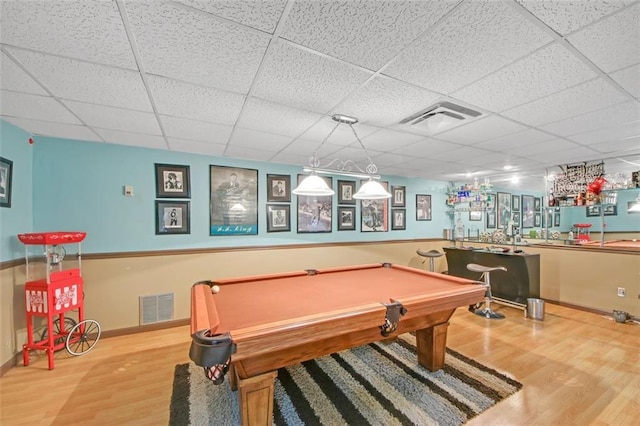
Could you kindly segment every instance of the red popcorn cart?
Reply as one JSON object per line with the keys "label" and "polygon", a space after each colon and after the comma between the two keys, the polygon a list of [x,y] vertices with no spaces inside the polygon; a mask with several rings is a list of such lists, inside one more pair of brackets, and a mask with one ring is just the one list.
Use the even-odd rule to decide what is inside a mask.
{"label": "red popcorn cart", "polygon": [[[92,349],[99,339],[101,332],[100,324],[93,320],[84,320],[83,301],[84,297],[81,270],[81,243],[86,236],[86,232],[45,232],[20,234],[16,237],[25,245],[26,272],[27,280],[25,287],[25,301],[27,325],[27,343],[23,345],[23,361],[25,366],[29,366],[29,355],[31,350],[42,350],[47,353],[49,369],[54,369],[54,352],[64,348],[72,355],[82,355]],[[66,245],[77,245],[76,258],[71,260],[72,267],[65,269],[63,263],[67,254]],[[46,324],[40,336],[34,336],[34,321],[38,318],[46,318]],[[39,245],[44,251],[34,255],[33,250],[37,250]],[[44,262],[38,261],[42,253],[44,257]],[[72,311],[77,311],[77,315],[71,315]]]}

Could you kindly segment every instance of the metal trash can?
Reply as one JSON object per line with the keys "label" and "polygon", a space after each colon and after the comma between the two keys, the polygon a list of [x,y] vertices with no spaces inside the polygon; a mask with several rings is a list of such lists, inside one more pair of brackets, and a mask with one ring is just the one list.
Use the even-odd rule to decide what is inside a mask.
{"label": "metal trash can", "polygon": [[533,319],[540,320],[544,320],[545,312],[545,301],[540,299],[534,298],[527,298],[527,317]]}

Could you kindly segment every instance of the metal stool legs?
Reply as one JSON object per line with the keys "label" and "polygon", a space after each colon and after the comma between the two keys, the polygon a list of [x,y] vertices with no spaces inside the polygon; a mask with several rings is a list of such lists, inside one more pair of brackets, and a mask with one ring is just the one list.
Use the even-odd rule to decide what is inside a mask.
{"label": "metal stool legs", "polygon": [[490,272],[499,270],[506,271],[507,269],[501,266],[495,267],[490,267],[474,264],[468,264],[467,269],[473,272],[481,272],[482,274],[481,279],[484,279],[483,283],[486,288],[485,299],[485,307],[476,309],[470,308],[476,315],[482,316],[488,319],[504,319],[506,315],[493,311],[491,308],[492,295],[490,281]]}
{"label": "metal stool legs", "polygon": [[415,251],[420,256],[421,256],[425,258],[422,263],[424,264],[427,259],[426,258],[430,259],[429,260],[429,269],[431,272],[435,272],[435,263],[434,261],[436,257],[440,257],[444,255],[445,254],[436,250],[423,251],[419,249]]}

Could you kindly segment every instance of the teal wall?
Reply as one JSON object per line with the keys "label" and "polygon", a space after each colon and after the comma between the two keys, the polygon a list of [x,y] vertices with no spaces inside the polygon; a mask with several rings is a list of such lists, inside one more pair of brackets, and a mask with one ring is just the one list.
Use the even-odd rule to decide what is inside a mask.
{"label": "teal wall", "polygon": [[[604,232],[640,232],[640,214],[627,212],[628,202],[635,202],[640,194],[640,189],[625,189],[623,190],[617,190],[617,214],[614,216],[603,216],[605,225]],[[562,218],[565,219],[561,224],[563,229],[569,230],[572,224],[581,223],[591,223],[590,233],[600,233],[602,229],[602,217],[587,217],[586,213],[587,209],[584,205],[579,207],[562,207],[561,212]]]}
{"label": "teal wall", "polygon": [[33,220],[33,199],[32,166],[33,146],[29,144],[29,134],[7,122],[0,120],[0,156],[13,162],[12,188],[11,207],[0,208],[0,261],[16,259],[25,256],[25,248],[16,238],[17,233],[32,232]]}

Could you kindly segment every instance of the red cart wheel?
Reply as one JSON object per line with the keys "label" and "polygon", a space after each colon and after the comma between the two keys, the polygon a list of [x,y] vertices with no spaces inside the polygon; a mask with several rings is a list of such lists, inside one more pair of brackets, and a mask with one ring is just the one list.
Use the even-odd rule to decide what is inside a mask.
{"label": "red cart wheel", "polygon": [[101,334],[101,328],[98,322],[94,320],[84,320],[75,325],[67,336],[65,345],[68,352],[72,355],[83,355],[92,349],[98,341]]}

